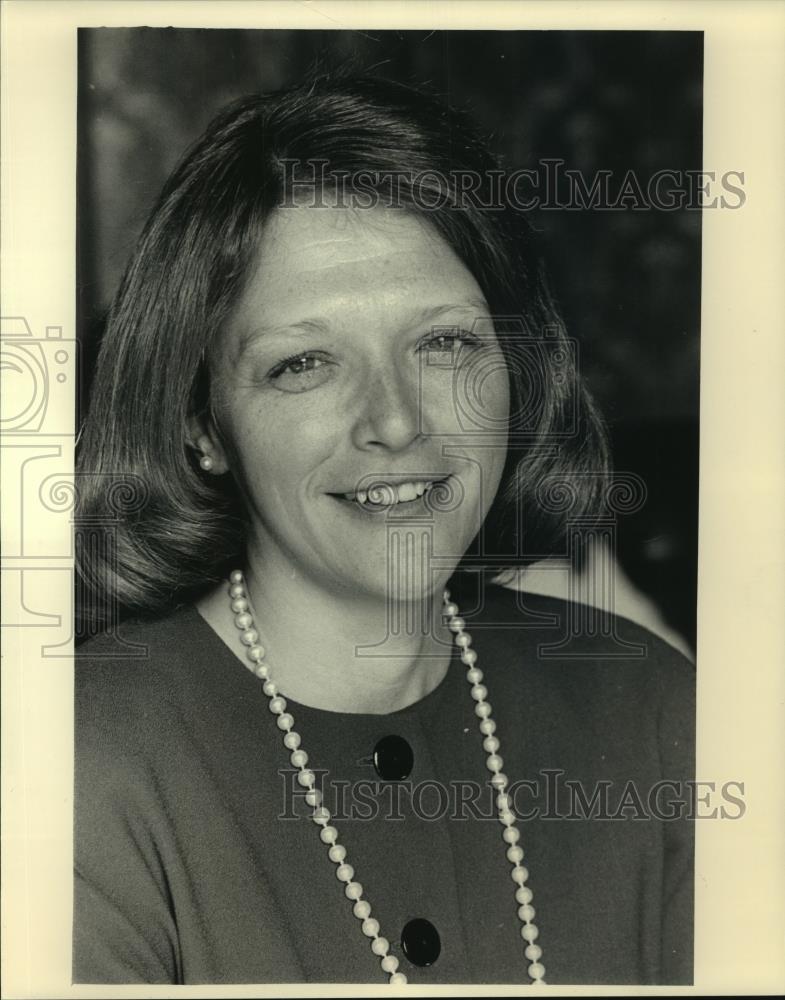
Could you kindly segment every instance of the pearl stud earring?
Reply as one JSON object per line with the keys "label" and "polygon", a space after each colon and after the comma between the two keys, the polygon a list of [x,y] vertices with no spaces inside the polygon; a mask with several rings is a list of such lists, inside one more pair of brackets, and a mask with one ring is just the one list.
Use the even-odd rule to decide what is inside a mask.
{"label": "pearl stud earring", "polygon": [[209,472],[213,467],[213,459],[206,455],[203,455],[199,461],[200,467],[205,471]]}

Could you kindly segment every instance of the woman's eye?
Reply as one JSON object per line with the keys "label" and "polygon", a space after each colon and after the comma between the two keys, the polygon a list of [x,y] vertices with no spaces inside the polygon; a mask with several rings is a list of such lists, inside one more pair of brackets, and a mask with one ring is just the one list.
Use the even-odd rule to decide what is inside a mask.
{"label": "woman's eye", "polygon": [[298,375],[314,370],[320,362],[320,359],[309,356],[303,356],[287,363],[278,374],[282,374],[285,372]]}
{"label": "woman's eye", "polygon": [[467,331],[459,329],[442,331],[429,338],[425,341],[424,347],[429,351],[452,353],[457,342],[460,346],[475,347],[481,345],[481,340],[477,337]]}
{"label": "woman's eye", "polygon": [[330,366],[326,360],[312,354],[305,353],[292,356],[281,361],[270,370],[268,378],[280,388],[290,391],[303,391],[322,380]]}

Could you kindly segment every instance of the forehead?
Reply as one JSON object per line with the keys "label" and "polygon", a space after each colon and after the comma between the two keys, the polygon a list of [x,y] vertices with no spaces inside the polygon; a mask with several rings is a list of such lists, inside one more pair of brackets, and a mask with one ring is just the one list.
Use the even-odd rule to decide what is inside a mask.
{"label": "forehead", "polygon": [[483,310],[484,298],[474,277],[451,248],[426,220],[400,209],[375,208],[367,210],[336,207],[321,208],[298,206],[278,209],[269,220],[261,238],[259,250],[234,313],[235,323],[286,323],[316,312],[328,319],[333,312],[351,310],[358,314],[372,310],[391,312],[391,319],[413,304],[420,309],[446,300]]}

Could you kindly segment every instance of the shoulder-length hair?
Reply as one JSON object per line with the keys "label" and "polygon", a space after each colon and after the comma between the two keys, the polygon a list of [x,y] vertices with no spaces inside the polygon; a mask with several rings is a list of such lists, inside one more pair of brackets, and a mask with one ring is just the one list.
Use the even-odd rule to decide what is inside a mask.
{"label": "shoulder-length hair", "polygon": [[268,217],[290,199],[350,192],[358,205],[381,203],[403,207],[426,218],[475,276],[498,323],[510,375],[511,409],[521,426],[513,426],[506,468],[480,544],[475,539],[470,558],[500,567],[524,563],[547,553],[564,529],[564,504],[542,502],[553,486],[570,497],[570,517],[592,513],[603,486],[609,456],[601,422],[578,373],[574,349],[544,282],[532,228],[505,196],[504,173],[464,115],[419,90],[380,79],[326,76],[289,90],[240,99],[220,112],[168,180],[139,239],[109,313],[97,363],[87,421],[80,441],[77,519],[78,572],[87,596],[140,612],[155,612],[198,595],[242,559],[246,518],[230,477],[204,476],[189,438],[189,418],[209,407],[208,351],[240,292]]}

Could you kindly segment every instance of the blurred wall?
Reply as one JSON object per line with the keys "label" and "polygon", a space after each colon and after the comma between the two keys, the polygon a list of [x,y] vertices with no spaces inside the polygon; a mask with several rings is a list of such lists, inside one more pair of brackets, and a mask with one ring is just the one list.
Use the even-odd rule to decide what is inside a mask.
{"label": "blurred wall", "polygon": [[[631,171],[644,182],[659,170],[693,171],[702,167],[702,34],[693,32],[337,31],[162,29],[82,29],[79,34],[78,313],[88,377],[104,314],[145,217],[170,170],[218,109],[235,96],[297,83],[312,68],[324,69],[351,60],[357,69],[415,83],[429,83],[454,104],[471,111],[508,167],[533,167],[546,158],[560,159],[589,179],[599,170],[610,170],[617,179]],[[531,220],[543,232],[553,287],[572,334],[581,342],[581,367],[610,425],[617,464],[644,477],[650,493],[645,509],[623,524],[620,556],[633,582],[656,600],[666,619],[694,643],[697,500],[697,439],[700,296],[700,212],[627,209],[620,211],[539,209]]]}

